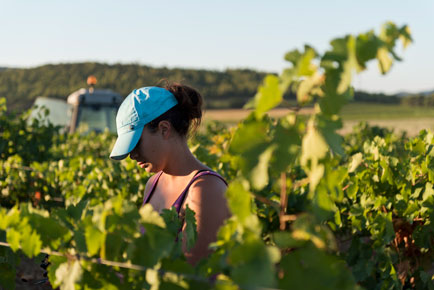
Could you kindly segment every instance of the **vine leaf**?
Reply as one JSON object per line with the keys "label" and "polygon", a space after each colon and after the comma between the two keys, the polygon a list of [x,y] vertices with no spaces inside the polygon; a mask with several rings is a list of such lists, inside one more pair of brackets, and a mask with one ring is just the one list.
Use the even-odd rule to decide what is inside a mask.
{"label": "vine leaf", "polygon": [[348,171],[350,173],[354,172],[357,168],[362,162],[363,160],[363,156],[361,152],[354,154],[351,158],[351,160]]}
{"label": "vine leaf", "polygon": [[258,119],[262,117],[264,113],[268,112],[271,109],[275,107],[280,104],[283,98],[282,93],[279,86],[279,78],[274,75],[267,75],[265,79],[263,84],[259,87],[258,91],[254,98],[255,100],[255,114]]}
{"label": "vine leaf", "polygon": [[[268,247],[263,243],[261,239],[251,237],[242,244],[237,245],[230,254],[228,258],[232,267],[232,277],[234,281],[245,287],[250,287],[255,288],[259,286],[262,287],[274,287],[276,282],[274,272],[274,263],[280,259],[280,254],[277,248],[273,247]],[[255,276],[251,274],[255,272]]]}
{"label": "vine leaf", "polygon": [[9,229],[8,229],[6,238],[11,248],[14,252],[18,250],[20,247],[20,242],[21,234],[13,228]]}
{"label": "vine leaf", "polygon": [[89,225],[85,227],[85,235],[86,243],[89,255],[91,256],[97,254],[99,250],[105,242],[105,236],[103,232],[102,232],[92,224]]}
{"label": "vine leaf", "polygon": [[39,254],[41,250],[42,243],[39,234],[38,234],[29,227],[25,227],[22,232],[21,243],[21,247],[23,251],[27,256],[31,258]]}
{"label": "vine leaf", "polygon": [[259,160],[257,165],[252,169],[250,177],[251,177],[251,183],[253,187],[257,190],[261,190],[262,189],[268,184],[269,180],[269,176],[268,172],[270,159],[271,159],[276,148],[276,145],[271,145],[263,152],[259,155]]}
{"label": "vine leaf", "polygon": [[83,270],[81,267],[80,262],[74,259],[73,261],[61,264],[56,270],[55,275],[56,282],[57,282],[62,290],[75,290],[75,284],[77,284],[81,281]]}
{"label": "vine leaf", "polygon": [[380,70],[382,74],[386,74],[390,69],[392,65],[392,59],[389,55],[389,51],[384,47],[382,47],[378,49],[377,53],[377,57]]}
{"label": "vine leaf", "polygon": [[240,222],[244,222],[247,218],[252,213],[251,208],[251,193],[245,189],[246,185],[240,180],[235,180],[230,183],[226,193],[226,196],[228,200],[228,205],[233,215],[237,217]]}
{"label": "vine leaf", "polygon": [[187,250],[191,250],[194,246],[196,242],[197,238],[197,228],[195,215],[194,211],[189,208],[187,203],[187,205],[185,211],[185,222],[184,237],[187,248]]}

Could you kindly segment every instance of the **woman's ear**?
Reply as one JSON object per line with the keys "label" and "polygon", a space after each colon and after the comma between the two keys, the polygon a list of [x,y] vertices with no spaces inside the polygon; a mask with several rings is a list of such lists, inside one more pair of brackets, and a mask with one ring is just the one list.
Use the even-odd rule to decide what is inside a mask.
{"label": "woman's ear", "polygon": [[163,135],[161,136],[165,139],[167,139],[171,136],[172,126],[170,122],[166,120],[162,120],[164,121],[160,121],[158,125],[158,131]]}

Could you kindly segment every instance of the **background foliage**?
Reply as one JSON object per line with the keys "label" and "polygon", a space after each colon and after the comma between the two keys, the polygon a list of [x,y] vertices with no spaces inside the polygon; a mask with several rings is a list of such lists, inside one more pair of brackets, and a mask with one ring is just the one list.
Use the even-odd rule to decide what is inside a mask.
{"label": "background foliage", "polygon": [[[350,35],[332,40],[330,49],[321,55],[309,46],[286,53],[285,58],[290,64],[280,75],[267,75],[250,104],[255,110],[235,128],[229,129],[217,123],[211,123],[205,131],[191,140],[190,146],[197,157],[230,181],[226,196],[232,215],[219,230],[217,241],[212,246],[214,253],[194,267],[187,263],[176,239],[184,238],[190,246],[195,243],[195,222],[193,212],[187,210],[186,221],[188,229],[185,235],[178,237],[179,221],[175,211],[166,209],[161,216],[148,205],[140,207],[147,177],[130,159],[112,163],[107,157],[115,138],[109,134],[65,135],[56,133],[55,128],[40,127],[36,124],[26,127],[21,117],[7,118],[3,101],[1,124],[9,131],[1,130],[0,143],[7,150],[1,160],[0,241],[9,245],[0,249],[2,257],[0,284],[6,288],[13,288],[19,251],[32,258],[43,252],[50,254],[48,272],[50,284],[65,289],[251,289],[262,287],[288,289],[352,289],[364,287],[370,289],[434,288],[432,260],[433,244],[431,219],[434,213],[434,138],[432,133],[423,131],[414,139],[396,135],[385,129],[360,124],[352,133],[342,137],[335,132],[343,125],[338,111],[352,98],[351,80],[354,73],[364,70],[368,61],[377,60],[381,72],[386,73],[398,57],[393,50],[399,39],[405,46],[412,42],[407,27],[386,22],[378,36],[372,31],[354,36]],[[271,119],[266,112],[279,105],[288,91],[296,96],[299,106],[314,104],[315,112],[307,117],[291,113],[279,119]],[[30,151],[46,145],[43,157],[15,147],[23,136],[31,136]]]}
{"label": "background foliage", "polygon": [[[95,75],[98,80],[97,88],[110,88],[125,97],[131,92],[132,88],[142,87],[146,85],[156,85],[163,79],[174,81],[181,81],[198,89],[205,96],[207,108],[240,108],[255,95],[257,88],[267,73],[246,69],[230,69],[223,71],[200,70],[194,69],[179,69],[157,68],[135,64],[116,64],[112,65],[99,63],[64,63],[66,64],[47,65],[26,69],[10,68],[0,69],[0,96],[7,98],[9,110],[21,111],[30,108],[37,96],[65,99],[74,91],[86,86],[85,80],[88,75]],[[432,94],[401,96],[357,91],[354,95],[353,101],[359,102],[414,105],[419,106],[432,106]],[[292,91],[284,92],[285,99],[293,100],[297,97]]]}

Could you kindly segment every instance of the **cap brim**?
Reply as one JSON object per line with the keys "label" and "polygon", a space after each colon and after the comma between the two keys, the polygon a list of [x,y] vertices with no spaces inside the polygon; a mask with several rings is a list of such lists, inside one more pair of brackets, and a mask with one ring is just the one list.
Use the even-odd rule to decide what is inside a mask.
{"label": "cap brim", "polygon": [[110,158],[116,160],[120,160],[125,159],[134,148],[137,144],[139,140],[143,130],[143,126],[139,127],[138,127],[133,131],[127,132],[119,136],[118,137],[116,141],[112,151],[110,155]]}

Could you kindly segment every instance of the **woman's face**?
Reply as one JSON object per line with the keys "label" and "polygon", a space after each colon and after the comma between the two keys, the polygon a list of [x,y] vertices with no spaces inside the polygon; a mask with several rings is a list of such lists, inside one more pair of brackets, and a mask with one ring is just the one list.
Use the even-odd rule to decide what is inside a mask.
{"label": "woman's face", "polygon": [[163,137],[159,129],[156,133],[151,132],[146,125],[143,130],[140,138],[138,143],[134,149],[130,153],[130,158],[137,161],[138,165],[143,168],[148,172],[157,172],[163,169],[165,160],[164,159],[164,149],[165,149]]}

